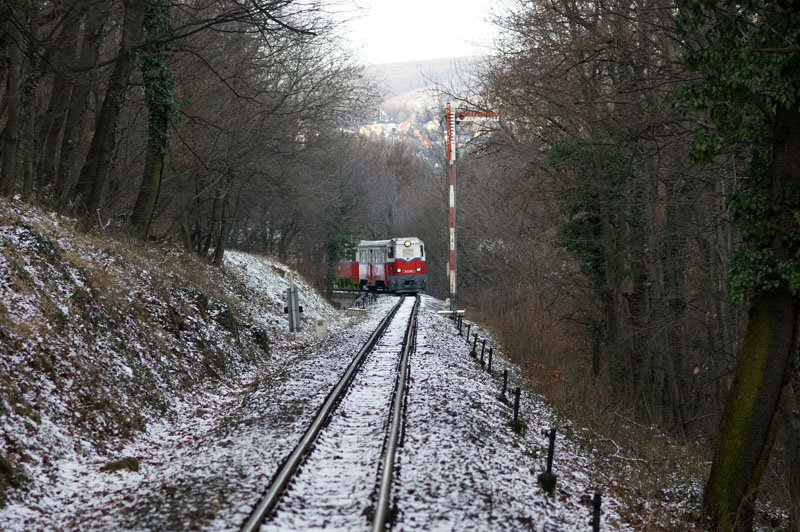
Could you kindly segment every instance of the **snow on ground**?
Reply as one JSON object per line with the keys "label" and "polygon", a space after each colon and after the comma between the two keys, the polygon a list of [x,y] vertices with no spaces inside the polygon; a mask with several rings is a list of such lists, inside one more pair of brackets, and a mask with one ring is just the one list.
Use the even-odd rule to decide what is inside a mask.
{"label": "snow on ground", "polygon": [[368,516],[372,515],[370,498],[375,494],[377,465],[380,460],[403,341],[414,303],[413,299],[405,299],[403,305],[393,317],[386,331],[366,357],[328,423],[320,432],[311,451],[283,494],[273,514],[261,528],[261,532],[272,531],[323,529],[348,530],[369,527]]}
{"label": "snow on ground", "polygon": [[[405,433],[399,460],[400,473],[395,492],[399,503],[396,530],[464,529],[485,530],[559,530],[590,529],[592,508],[584,502],[603,487],[594,484],[588,458],[572,442],[557,433],[553,471],[557,476],[556,496],[550,497],[537,485],[537,475],[545,470],[548,441],[541,431],[564,424],[539,397],[523,394],[520,413],[525,426],[522,436],[511,429],[512,406],[500,401],[502,367],[508,367],[502,358],[495,358],[492,376],[468,354],[472,347],[453,325],[452,321],[434,313],[445,308],[440,302],[426,297],[420,317],[416,351],[410,362],[410,386]],[[616,511],[619,502],[607,497],[603,504],[602,528],[624,528]],[[509,387],[514,385],[513,373]]]}
{"label": "snow on ground", "polygon": [[287,297],[287,290],[291,281],[298,288],[300,303],[303,308],[302,327],[298,334],[301,338],[312,338],[315,333],[314,324],[320,320],[335,331],[339,326],[341,315],[317,292],[307,285],[305,281],[284,265],[270,258],[232,251],[225,253],[225,264],[227,269],[236,279],[235,290],[239,293],[242,305],[254,322],[276,329],[286,328],[286,319],[283,311]]}
{"label": "snow on ground", "polygon": [[[244,521],[284,456],[288,454],[330,389],[368,334],[396,300],[382,297],[365,318],[318,343],[302,346],[289,342],[264,365],[241,374],[233,381],[186,395],[165,419],[151,422],[144,433],[120,449],[118,455],[138,458],[139,471],[102,472],[108,457],[76,454],[58,460],[49,479],[0,511],[0,528],[8,530],[58,529],[105,530],[157,530],[187,528],[211,530],[236,530]],[[522,437],[510,429],[510,408],[498,400],[499,382],[489,377],[467,354],[470,348],[448,320],[435,314],[442,304],[426,296],[419,322],[416,353],[412,357],[407,422],[400,452],[397,490],[398,529],[561,530],[588,528],[592,509],[581,504],[581,497],[594,491],[587,459],[571,442],[558,438],[555,466],[559,488],[555,497],[545,496],[535,483],[536,474],[544,469],[547,443],[539,430],[560,422],[536,397],[524,397],[523,412],[528,428]],[[621,528],[613,500],[604,500],[603,527]]]}
{"label": "snow on ground", "polygon": [[[100,249],[69,232],[70,222],[14,202],[0,220],[0,385],[0,429],[0,458],[8,457],[28,480],[21,489],[10,489],[6,506],[0,509],[0,530],[237,530],[347,365],[396,298],[383,296],[359,319],[346,318],[294,275],[304,309],[303,328],[298,335],[288,335],[283,307],[291,271],[272,259],[228,252],[223,273],[210,268],[199,273],[212,278],[227,301],[186,288],[185,274],[160,274],[159,265],[176,257],[144,257],[133,267],[110,242]],[[423,296],[416,352],[412,355],[405,432],[401,443],[396,497],[398,530],[589,530],[592,508],[584,503],[595,490],[606,491],[614,480],[598,480],[591,467],[591,453],[539,397],[523,392],[522,415],[526,429],[520,434],[510,428],[510,407],[498,400],[500,382],[468,356],[469,346],[450,321],[436,314],[443,303]],[[548,445],[542,429],[559,427],[554,468],[559,484],[553,498],[543,493],[535,479],[543,469]],[[626,528],[613,494],[604,494],[602,528]],[[332,333],[317,340],[313,323],[323,322]],[[98,270],[108,277],[108,286],[97,286]],[[511,387],[522,380],[512,367]],[[494,368],[501,369],[507,363],[498,356]]]}

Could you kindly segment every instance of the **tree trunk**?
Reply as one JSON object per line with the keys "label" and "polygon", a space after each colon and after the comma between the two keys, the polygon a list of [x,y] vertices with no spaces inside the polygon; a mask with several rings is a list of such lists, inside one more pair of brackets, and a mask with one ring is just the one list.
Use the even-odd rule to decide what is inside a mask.
{"label": "tree trunk", "polygon": [[[759,293],[753,299],[742,351],[739,356],[717,436],[714,458],[704,493],[703,510],[708,525],[722,530],[751,530],[754,505],[758,487],[774,441],[777,425],[777,412],[782,390],[790,375],[798,315],[798,302],[786,286]],[[796,102],[791,108],[779,107],[776,113],[771,170],[772,178],[769,195],[772,204],[780,204],[778,228],[772,239],[770,250],[777,259],[785,259],[793,253],[787,246],[785,237],[793,231],[793,205],[786,205],[785,190],[796,190],[800,183],[800,167],[795,164],[800,155],[800,102]]]}
{"label": "tree trunk", "polygon": [[181,215],[181,222],[180,235],[181,241],[186,251],[191,252],[193,251],[191,232],[189,228],[189,224],[187,211],[188,210],[184,209]]}
{"label": "tree trunk", "polygon": [[[35,86],[30,86],[26,90],[26,102],[24,107],[23,140],[21,143],[22,163],[22,173],[23,177],[22,186],[22,195],[27,198],[33,196],[35,185],[34,156],[36,135],[35,134],[36,93],[37,91]],[[37,81],[31,81],[31,85],[35,84]]]}
{"label": "tree trunk", "polygon": [[790,508],[795,530],[800,530],[800,409],[791,383],[784,387],[781,405],[781,426],[789,471],[788,476],[790,500]]}
{"label": "tree trunk", "polygon": [[684,234],[679,226],[680,221],[686,219],[690,216],[678,202],[670,202],[666,209],[665,226],[666,230],[665,269],[665,302],[668,321],[666,325],[665,350],[663,354],[666,366],[673,421],[680,434],[686,435],[686,418],[681,392],[680,370],[683,364],[684,353],[688,351],[682,325],[685,321],[684,284],[686,265],[685,245],[680,235]]}
{"label": "tree trunk", "polygon": [[71,70],[78,62],[77,42],[85,9],[81,6],[77,6],[69,12],[64,22],[64,26],[58,38],[58,46],[53,55],[53,63],[59,67],[54,76],[53,85],[47,109],[39,127],[39,135],[42,139],[42,154],[39,166],[39,185],[43,187],[51,185],[55,182],[55,175],[60,144],[59,142],[67,114],[68,104],[75,74]]}
{"label": "tree trunk", "polygon": [[7,36],[8,48],[8,63],[6,101],[7,121],[3,137],[2,160],[2,166],[0,173],[0,194],[10,195],[16,187],[21,121],[21,109],[22,69],[23,53],[21,48],[22,42],[22,36],[17,26],[20,21],[19,12],[10,5],[6,7],[10,13],[4,24],[4,30]]}
{"label": "tree trunk", "polygon": [[212,264],[215,266],[222,266],[230,225],[228,209],[229,204],[230,188],[225,194],[222,200],[222,204],[220,226],[219,234],[216,242]]}
{"label": "tree trunk", "polygon": [[757,296],[753,300],[742,352],[736,367],[733,385],[729,393],[718,434],[714,457],[703,500],[704,513],[711,527],[723,530],[751,530],[756,492],[774,440],[776,425],[775,418],[781,392],[790,362],[797,316],[797,304],[787,289],[777,289]]}
{"label": "tree trunk", "polygon": [[65,202],[69,196],[74,185],[74,169],[76,156],[78,152],[79,139],[87,102],[91,89],[88,73],[89,69],[96,59],[96,53],[101,36],[101,30],[106,13],[101,9],[89,11],[86,23],[81,54],[78,64],[79,72],[72,80],[72,93],[66,116],[61,144],[54,165],[56,167],[54,179],[54,199],[59,202]]}
{"label": "tree trunk", "polygon": [[96,124],[90,149],[80,175],[76,192],[79,203],[89,214],[99,208],[101,202],[113,156],[116,141],[117,125],[130,77],[136,62],[136,47],[140,44],[143,33],[143,24],[146,12],[146,0],[125,0],[125,13],[120,48]]}
{"label": "tree trunk", "polygon": [[[169,150],[168,134],[170,119],[174,106],[171,94],[176,79],[166,64],[167,48],[164,44],[151,44],[142,51],[139,62],[145,89],[145,100],[148,110],[148,137],[145,169],[132,215],[132,223],[141,236],[147,237],[158,199],[163,171],[164,156]],[[169,38],[172,34],[169,24],[170,16],[170,7],[162,0],[155,2],[151,0],[145,23],[148,41]]]}
{"label": "tree trunk", "polygon": [[28,71],[24,84],[23,103],[24,120],[22,126],[23,136],[21,144],[23,185],[22,193],[25,198],[33,195],[35,186],[34,162],[36,147],[36,116],[39,84],[41,77],[39,71],[33,68],[36,63],[39,24],[37,7],[29,2],[26,7],[28,23],[28,31],[30,38],[26,46]]}
{"label": "tree trunk", "polygon": [[144,173],[131,218],[131,222],[138,233],[144,238],[148,237],[152,219],[158,198],[163,170],[164,156],[159,149],[153,146],[152,141],[148,141],[145,162]]}
{"label": "tree trunk", "polygon": [[205,235],[205,240],[201,249],[201,256],[207,260],[210,258],[210,251],[212,243],[215,241],[216,229],[219,218],[220,202],[223,198],[223,193],[221,189],[217,189],[214,195],[212,202],[211,214],[208,222],[210,222],[207,235]]}

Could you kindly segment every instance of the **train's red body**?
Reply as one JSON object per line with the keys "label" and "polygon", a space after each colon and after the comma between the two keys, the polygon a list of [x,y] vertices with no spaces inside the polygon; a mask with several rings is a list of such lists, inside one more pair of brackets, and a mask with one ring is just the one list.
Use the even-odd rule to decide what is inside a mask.
{"label": "train's red body", "polygon": [[358,288],[359,268],[358,262],[354,261],[341,261],[335,264],[334,270],[335,288],[345,290],[356,289]]}
{"label": "train's red body", "polygon": [[342,289],[352,289],[382,291],[397,293],[415,293],[425,290],[427,282],[427,270],[424,244],[419,238],[409,237],[375,241],[362,241],[358,244],[356,261],[343,261],[336,264],[334,271],[336,287]]}

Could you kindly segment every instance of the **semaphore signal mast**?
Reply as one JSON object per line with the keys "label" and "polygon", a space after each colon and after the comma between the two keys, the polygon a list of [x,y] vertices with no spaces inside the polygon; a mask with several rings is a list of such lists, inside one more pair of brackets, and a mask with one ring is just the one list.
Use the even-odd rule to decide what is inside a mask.
{"label": "semaphore signal mast", "polygon": [[455,127],[458,122],[466,122],[495,121],[499,120],[499,112],[470,111],[466,110],[456,110],[449,100],[446,104],[446,111],[445,115],[446,129],[445,137],[446,143],[446,156],[448,164],[449,182],[449,238],[450,252],[449,263],[450,311],[457,311],[456,252],[456,222],[455,199],[455,180],[456,140]]}

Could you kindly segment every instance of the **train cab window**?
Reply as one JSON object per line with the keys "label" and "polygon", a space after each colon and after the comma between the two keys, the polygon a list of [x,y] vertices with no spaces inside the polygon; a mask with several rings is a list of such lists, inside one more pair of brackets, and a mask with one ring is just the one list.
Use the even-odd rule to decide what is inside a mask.
{"label": "train cab window", "polygon": [[388,251],[388,257],[389,259],[393,259],[394,257],[394,250],[393,246],[389,246]]}

